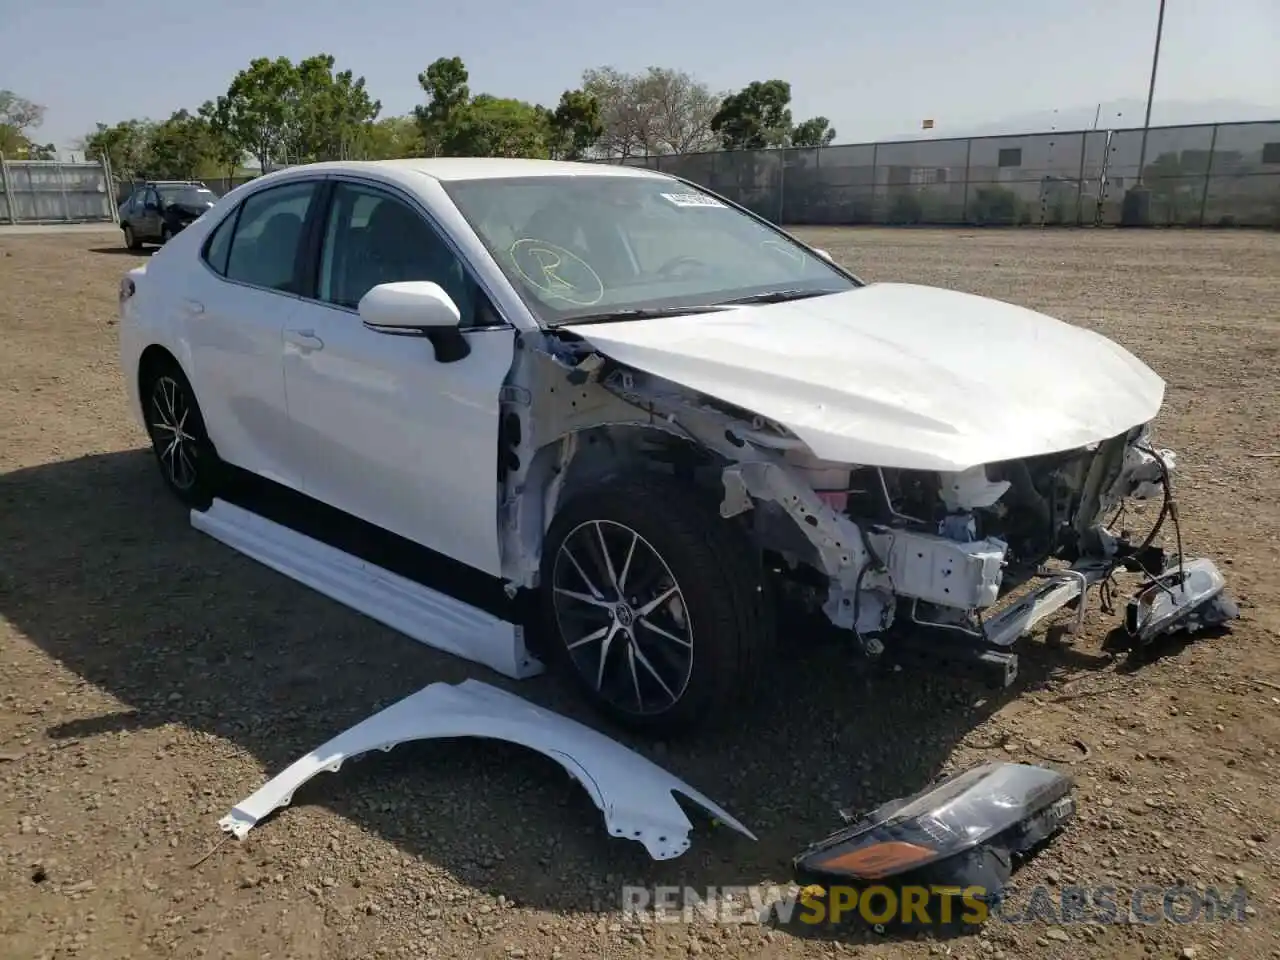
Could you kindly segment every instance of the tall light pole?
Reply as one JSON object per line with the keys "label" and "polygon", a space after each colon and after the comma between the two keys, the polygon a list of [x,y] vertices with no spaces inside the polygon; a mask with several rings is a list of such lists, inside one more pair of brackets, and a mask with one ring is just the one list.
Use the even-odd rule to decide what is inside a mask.
{"label": "tall light pole", "polygon": [[1138,184],[1142,184],[1147,146],[1147,142],[1160,49],[1165,9],[1165,0],[1160,0],[1157,27],[1151,69],[1149,87],[1146,105],[1144,123],[1141,140],[1137,180]]}

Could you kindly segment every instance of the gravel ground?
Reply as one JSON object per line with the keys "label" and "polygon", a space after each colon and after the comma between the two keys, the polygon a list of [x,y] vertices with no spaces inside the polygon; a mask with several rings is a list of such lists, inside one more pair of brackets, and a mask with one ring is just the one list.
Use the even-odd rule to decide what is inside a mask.
{"label": "gravel ground", "polygon": [[[1280,435],[1280,235],[1227,232],[1006,232],[827,230],[806,235],[870,279],[914,279],[1012,300],[1097,329],[1139,353],[1169,382],[1156,439],[1177,450],[1187,549],[1221,561],[1244,613],[1230,634],[1166,646],[1136,670],[1101,653],[1109,621],[1091,611],[1086,638],[1064,651],[1031,640],[1017,687],[996,695],[976,681],[861,665],[841,644],[815,643],[779,667],[750,716],[691,743],[642,747],[756,828],[759,844],[706,826],[685,858],[655,866],[636,844],[607,838],[591,802],[550,762],[514,747],[472,741],[410,745],[313,781],[288,809],[239,842],[221,842],[216,819],[300,753],[421,685],[482,672],[406,640],[195,533],[163,488],[124,403],[113,328],[117,277],[141,258],[89,234],[0,236],[0,958],[355,957],[1006,957],[1280,957],[1280,803],[1276,795],[1280,740]],[[1114,884],[1124,897],[1139,885],[1246,886],[1250,904],[1246,924],[989,925],[981,935],[932,942],[713,923],[638,925],[618,913],[622,884],[786,884],[789,856],[835,825],[837,805],[863,807],[917,789],[942,770],[994,756],[1058,762],[1078,778],[1082,813],[1069,832],[1017,875],[1019,892],[1035,884]],[[581,717],[575,699],[553,678],[522,684],[522,694]]]}

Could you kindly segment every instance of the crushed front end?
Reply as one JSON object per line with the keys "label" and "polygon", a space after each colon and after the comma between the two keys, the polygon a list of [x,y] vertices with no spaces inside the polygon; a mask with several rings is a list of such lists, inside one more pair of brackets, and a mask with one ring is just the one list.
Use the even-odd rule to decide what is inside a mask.
{"label": "crushed front end", "polygon": [[[1144,645],[1160,634],[1223,623],[1239,613],[1225,593],[1225,580],[1210,560],[1185,558],[1173,485],[1174,453],[1152,447],[1148,428],[1142,426],[1085,448],[983,465],[956,474],[841,465],[817,461],[795,446],[778,453],[793,475],[810,482],[828,517],[800,516],[802,538],[812,544],[814,530],[825,523],[857,540],[835,544],[861,554],[853,576],[836,574],[824,586],[805,574],[804,552],[784,496],[756,511],[761,543],[782,545],[780,571],[793,593],[817,605],[836,626],[853,630],[869,654],[880,654],[888,643],[940,653],[939,642],[972,655],[1007,685],[1017,676],[1016,641],[1063,607],[1074,606],[1073,619],[1050,629],[1053,640],[1072,637],[1082,627],[1088,596],[1098,587],[1108,608],[1115,574],[1124,570],[1144,576],[1124,615],[1124,624],[1134,645]],[[726,503],[732,502],[744,468],[726,470]],[[1160,536],[1172,527],[1178,550],[1168,554]],[[1131,534],[1127,520],[1145,531]]]}
{"label": "crushed front end", "polygon": [[[574,464],[586,462],[574,439],[587,427],[639,427],[645,436],[665,437],[654,449],[622,459],[614,443],[608,469],[647,469],[654,459],[719,501],[719,516],[748,530],[780,595],[848,631],[871,657],[893,648],[948,660],[953,653],[990,671],[1005,686],[1018,675],[1014,643],[1057,612],[1073,606],[1073,618],[1050,629],[1051,638],[1068,639],[1081,629],[1090,595],[1097,593],[1109,610],[1118,574],[1127,570],[1144,578],[1122,619],[1135,646],[1165,633],[1223,623],[1239,615],[1213,562],[1184,556],[1173,483],[1174,453],[1152,446],[1148,424],[1074,449],[988,463],[955,473],[823,461],[786,425],[664,379],[602,358],[583,342],[567,340],[546,363],[546,380],[567,376],[579,392],[548,408],[546,432],[568,438],[558,447],[559,477],[544,497],[549,515]],[[1167,553],[1161,536],[1172,529],[1177,550]],[[536,557],[513,540],[510,556]]]}

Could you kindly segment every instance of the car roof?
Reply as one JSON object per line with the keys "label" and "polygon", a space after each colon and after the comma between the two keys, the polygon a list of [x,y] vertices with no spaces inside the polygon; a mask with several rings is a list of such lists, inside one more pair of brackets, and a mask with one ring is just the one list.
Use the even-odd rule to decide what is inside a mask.
{"label": "car roof", "polygon": [[653,170],[616,164],[513,158],[442,157],[368,161],[334,161],[287,167],[268,175],[307,172],[344,172],[355,173],[379,171],[391,175],[418,174],[442,181],[497,179],[549,176],[629,177],[634,178],[671,179],[665,175]]}

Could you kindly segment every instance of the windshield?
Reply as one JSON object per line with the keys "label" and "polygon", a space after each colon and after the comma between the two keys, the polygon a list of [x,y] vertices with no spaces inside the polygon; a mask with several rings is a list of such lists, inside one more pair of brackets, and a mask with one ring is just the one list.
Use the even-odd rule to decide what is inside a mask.
{"label": "windshield", "polygon": [[554,176],[445,182],[441,184],[534,313],[549,326],[581,319],[607,319],[637,311],[677,312],[742,299],[788,299],[850,290],[856,282],[772,228],[694,187],[670,179],[610,176]]}
{"label": "windshield", "polygon": [[210,189],[188,185],[157,186],[160,196],[165,204],[178,204],[200,206],[206,206],[216,202],[217,197]]}

